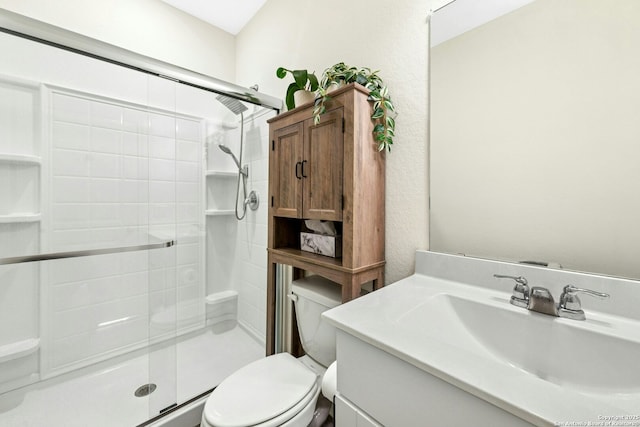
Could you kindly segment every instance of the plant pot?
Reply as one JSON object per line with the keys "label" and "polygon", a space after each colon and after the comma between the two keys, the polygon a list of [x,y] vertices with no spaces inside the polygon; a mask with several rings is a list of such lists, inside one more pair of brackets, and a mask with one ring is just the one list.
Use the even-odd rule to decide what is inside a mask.
{"label": "plant pot", "polygon": [[294,93],[294,98],[295,106],[297,107],[310,102],[314,102],[315,96],[314,92],[309,91],[305,90],[299,90]]}
{"label": "plant pot", "polygon": [[330,86],[327,89],[327,93],[330,93],[336,90],[345,86],[345,84],[344,80],[340,80],[339,82],[332,82]]}

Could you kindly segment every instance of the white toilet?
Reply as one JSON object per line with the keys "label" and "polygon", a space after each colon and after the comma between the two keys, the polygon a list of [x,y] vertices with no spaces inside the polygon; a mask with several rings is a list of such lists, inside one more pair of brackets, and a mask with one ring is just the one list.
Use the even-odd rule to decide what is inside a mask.
{"label": "white toilet", "polygon": [[[319,276],[311,276],[292,282],[292,292],[300,337],[306,355],[298,359],[286,352],[270,356],[247,365],[226,378],[211,394],[206,401],[202,417],[201,427],[277,427],[307,427],[313,417],[316,401],[320,392],[322,379],[328,366],[335,361],[335,329],[320,318],[322,312],[341,304],[341,290],[340,286]],[[331,369],[335,381],[335,366]]]}

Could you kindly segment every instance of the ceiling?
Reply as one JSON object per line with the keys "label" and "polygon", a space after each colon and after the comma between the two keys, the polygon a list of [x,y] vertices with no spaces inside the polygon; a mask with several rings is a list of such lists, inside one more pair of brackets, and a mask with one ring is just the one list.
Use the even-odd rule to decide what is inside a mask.
{"label": "ceiling", "polygon": [[236,36],[245,25],[258,11],[268,0],[236,0],[232,1],[226,0],[161,0],[170,5],[217,27]]}

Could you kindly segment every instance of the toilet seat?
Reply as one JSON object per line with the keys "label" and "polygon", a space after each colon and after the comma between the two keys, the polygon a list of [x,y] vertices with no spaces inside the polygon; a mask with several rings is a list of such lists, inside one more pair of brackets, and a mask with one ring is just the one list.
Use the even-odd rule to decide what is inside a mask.
{"label": "toilet seat", "polygon": [[295,416],[315,400],[319,392],[319,387],[316,374],[288,353],[280,353],[254,362],[237,371],[227,378],[212,392],[205,405],[203,419],[210,427],[243,427],[250,426],[271,427],[280,426]]}

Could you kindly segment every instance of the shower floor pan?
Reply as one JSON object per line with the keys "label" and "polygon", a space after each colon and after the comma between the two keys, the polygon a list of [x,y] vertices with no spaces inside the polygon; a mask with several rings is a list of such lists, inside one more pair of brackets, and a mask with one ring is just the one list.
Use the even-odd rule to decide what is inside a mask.
{"label": "shower floor pan", "polygon": [[[136,426],[158,415],[159,411],[176,402],[184,402],[212,388],[237,369],[264,356],[264,347],[239,326],[218,335],[207,329],[179,339],[176,346],[165,346],[127,360],[120,359],[110,365],[104,362],[97,367],[70,374],[0,395],[0,426],[15,427],[57,426],[64,427],[105,427]],[[154,384],[155,388],[152,393],[139,397],[135,395],[136,390],[149,384]]]}

